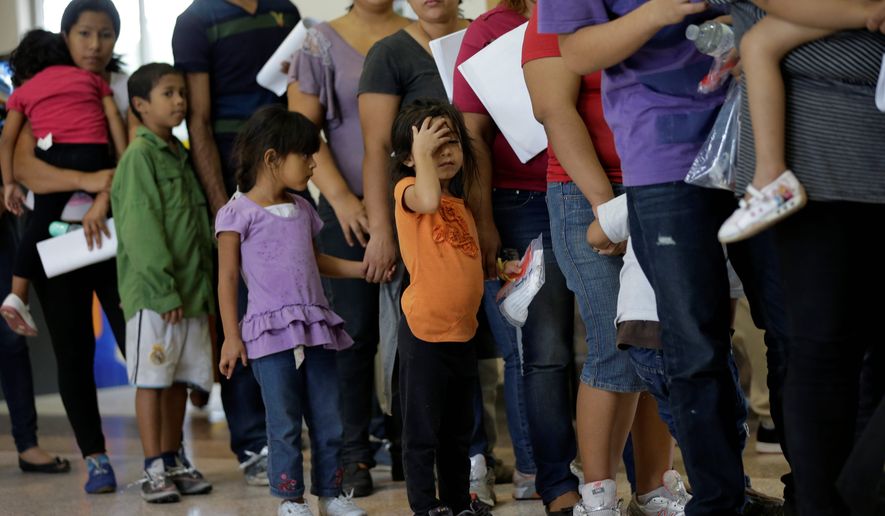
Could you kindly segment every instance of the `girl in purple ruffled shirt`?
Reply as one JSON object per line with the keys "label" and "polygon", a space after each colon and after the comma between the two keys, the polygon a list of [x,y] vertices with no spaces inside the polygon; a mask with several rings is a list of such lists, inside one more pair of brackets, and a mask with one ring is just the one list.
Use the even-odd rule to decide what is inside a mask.
{"label": "girl in purple ruffled shirt", "polygon": [[[300,440],[302,416],[309,427],[312,462],[311,493],[319,497],[320,515],[366,515],[340,490],[340,451],[342,427],[339,415],[335,352],[353,344],[344,329],[344,321],[330,309],[321,285],[320,274],[336,277],[365,278],[362,263],[319,254],[312,241],[323,225],[312,204],[288,190],[305,190],[315,164],[313,156],[319,149],[319,130],[307,119],[280,106],[268,106],[255,113],[240,132],[235,143],[238,189],[244,193],[227,203],[218,213],[215,225],[219,249],[219,302],[225,337],[219,367],[222,374],[230,378],[237,361],[248,362],[260,386],[266,410],[269,449],[268,474],[271,495],[282,498],[279,515],[311,515],[305,498]],[[238,277],[241,272],[248,287],[248,307],[242,321],[237,325],[237,299]]]}

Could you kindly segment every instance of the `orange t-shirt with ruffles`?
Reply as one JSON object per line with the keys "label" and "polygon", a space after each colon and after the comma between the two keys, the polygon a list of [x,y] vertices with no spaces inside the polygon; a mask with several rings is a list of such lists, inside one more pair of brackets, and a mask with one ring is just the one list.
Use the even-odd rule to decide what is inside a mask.
{"label": "orange t-shirt with ruffles", "polygon": [[438,211],[432,214],[415,213],[405,206],[403,198],[406,188],[415,185],[415,178],[407,177],[398,182],[394,191],[395,203],[395,218],[400,250],[405,265],[410,275],[410,282],[402,297],[401,305],[409,327],[416,337],[427,342],[467,342],[474,336],[478,325],[476,316],[479,309],[483,293],[483,276],[477,231],[473,217],[461,199],[444,195],[441,199]]}

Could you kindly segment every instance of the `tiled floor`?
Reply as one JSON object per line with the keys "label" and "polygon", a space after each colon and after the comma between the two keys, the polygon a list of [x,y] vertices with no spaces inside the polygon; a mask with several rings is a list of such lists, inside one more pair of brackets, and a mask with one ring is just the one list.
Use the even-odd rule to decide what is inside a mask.
{"label": "tiled floor", "polygon": [[[276,514],[277,502],[268,495],[266,488],[247,487],[229,449],[227,428],[220,414],[189,412],[186,428],[186,438],[190,454],[197,466],[215,486],[210,495],[185,498],[181,504],[150,506],[141,501],[138,487],[119,490],[116,494],[86,496],[81,489],[85,478],[85,468],[78,454],[71,430],[57,396],[40,396],[38,402],[41,446],[71,459],[74,467],[71,474],[55,476],[27,475],[19,471],[4,404],[0,404],[0,515],[61,515],[84,514],[107,515],[229,515]],[[142,466],[142,455],[133,413],[133,391],[128,387],[100,390],[100,400],[108,449],[121,486],[139,479]],[[389,472],[375,470],[373,474],[378,490],[372,497],[357,500],[371,515],[408,515],[404,483],[391,482]],[[788,469],[781,455],[757,455],[750,445],[745,453],[745,466],[757,489],[771,495],[778,495],[781,488],[778,478]],[[541,502],[513,501],[510,497],[511,485],[500,485],[496,489],[500,502],[493,512],[501,516],[544,515]],[[497,455],[512,464],[513,459],[505,429],[503,415],[499,413],[501,432]],[[629,491],[624,475],[619,476],[619,489],[624,497]]]}

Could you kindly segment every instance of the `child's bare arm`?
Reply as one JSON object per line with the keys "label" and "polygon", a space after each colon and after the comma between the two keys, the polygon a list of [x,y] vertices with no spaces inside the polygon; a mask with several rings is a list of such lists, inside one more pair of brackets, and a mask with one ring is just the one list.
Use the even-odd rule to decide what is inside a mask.
{"label": "child's bare arm", "polygon": [[768,14],[799,25],[821,29],[837,30],[858,29],[867,26],[868,22],[881,7],[882,3],[878,1],[856,0],[750,0],[756,5],[762,9]]}
{"label": "child's bare arm", "polygon": [[102,101],[105,114],[108,121],[111,136],[115,149],[117,160],[119,160],[126,148],[128,141],[127,134],[127,130],[123,123],[123,119],[117,108],[112,96],[105,96]]}
{"label": "child's bare arm", "polygon": [[[360,261],[348,260],[320,253],[318,249],[314,246],[315,255],[319,271],[321,275],[334,278],[366,279],[366,266]],[[392,274],[396,266],[395,264],[386,271],[383,282],[390,281]]]}
{"label": "child's bare arm", "polygon": [[409,209],[415,212],[427,214],[435,213],[438,209],[442,193],[439,179],[433,156],[434,152],[450,138],[451,131],[443,118],[432,119],[428,116],[421,124],[420,128],[412,127],[413,138],[412,153],[412,159],[416,177],[415,185],[406,189],[403,195],[403,201]]}
{"label": "child's bare arm", "polygon": [[13,156],[16,143],[25,121],[24,115],[18,111],[10,110],[8,114],[0,138],[0,173],[2,173],[3,187],[3,203],[10,212],[17,215],[21,214],[24,196],[15,179],[13,168]]}
{"label": "child's bare arm", "polygon": [[560,35],[559,40],[561,53],[570,69],[579,74],[584,75],[616,65],[633,55],[659,31],[666,26],[681,22],[686,16],[703,12],[708,8],[705,2],[692,2],[688,0],[650,0],[625,16],[603,24],[587,26],[569,35]]}
{"label": "child's bare arm", "polygon": [[242,341],[238,324],[238,294],[240,259],[240,235],[235,232],[226,231],[219,234],[218,239],[219,267],[219,283],[218,288],[219,314],[222,319],[223,328],[225,339],[222,347],[219,366],[221,374],[230,379],[238,360],[246,367],[247,357],[244,345]]}

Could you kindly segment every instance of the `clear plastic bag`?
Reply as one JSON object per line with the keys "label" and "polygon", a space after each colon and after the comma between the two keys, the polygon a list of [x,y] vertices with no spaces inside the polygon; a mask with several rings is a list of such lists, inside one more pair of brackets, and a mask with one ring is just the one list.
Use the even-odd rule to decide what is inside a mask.
{"label": "clear plastic bag", "polygon": [[740,124],[741,88],[737,81],[733,81],[729,88],[726,98],[708,137],[694,161],[685,179],[686,183],[709,188],[716,188],[734,191],[735,187],[735,174]]}
{"label": "clear plastic bag", "polygon": [[509,323],[518,328],[523,326],[527,318],[529,306],[537,293],[545,282],[545,272],[543,238],[540,234],[536,239],[532,240],[521,260],[519,272],[501,288],[496,297],[496,301],[503,316]]}

